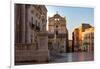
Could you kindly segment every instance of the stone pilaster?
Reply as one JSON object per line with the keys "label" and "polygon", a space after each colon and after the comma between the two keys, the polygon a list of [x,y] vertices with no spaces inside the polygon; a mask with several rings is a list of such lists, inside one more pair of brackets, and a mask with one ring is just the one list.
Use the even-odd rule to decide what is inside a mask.
{"label": "stone pilaster", "polygon": [[25,43],[25,5],[22,5],[21,8],[21,15],[20,13],[21,17],[21,34],[22,32],[21,37],[21,43]]}

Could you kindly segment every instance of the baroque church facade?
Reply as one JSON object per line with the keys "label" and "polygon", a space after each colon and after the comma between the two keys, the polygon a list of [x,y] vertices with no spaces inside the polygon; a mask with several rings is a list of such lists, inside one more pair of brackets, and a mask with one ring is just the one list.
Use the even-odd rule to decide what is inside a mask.
{"label": "baroque church facade", "polygon": [[68,31],[66,27],[67,23],[66,18],[65,17],[61,17],[58,13],[56,14],[52,17],[49,17],[48,20],[48,47],[51,53],[53,51],[54,52],[63,53],[68,52]]}

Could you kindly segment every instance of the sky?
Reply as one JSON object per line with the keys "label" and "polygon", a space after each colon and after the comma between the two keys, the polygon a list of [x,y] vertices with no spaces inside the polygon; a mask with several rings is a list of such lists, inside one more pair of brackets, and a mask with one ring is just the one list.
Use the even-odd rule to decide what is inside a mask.
{"label": "sky", "polygon": [[69,37],[70,41],[72,38],[72,33],[75,28],[79,27],[82,23],[86,23],[91,25],[94,26],[94,9],[92,8],[80,7],[76,7],[62,6],[46,6],[47,10],[48,10],[47,15],[47,20],[48,18],[48,17],[52,17],[53,15],[57,13],[61,15],[62,17],[66,17],[66,23],[67,21],[66,28],[68,29]]}

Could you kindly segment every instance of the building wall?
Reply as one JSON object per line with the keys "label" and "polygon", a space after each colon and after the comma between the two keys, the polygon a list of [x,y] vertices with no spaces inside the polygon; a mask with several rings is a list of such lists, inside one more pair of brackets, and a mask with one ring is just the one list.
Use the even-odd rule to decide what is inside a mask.
{"label": "building wall", "polygon": [[91,25],[87,24],[85,24],[83,23],[79,28],[79,41],[80,41],[79,45],[82,46],[83,35],[82,37],[82,35],[86,28],[87,30],[88,28],[93,27]]}
{"label": "building wall", "polygon": [[82,51],[83,41],[83,32],[87,29],[92,27],[92,26],[88,24],[82,23],[82,25],[74,30],[73,33],[73,37],[72,35],[73,41],[73,50],[76,51]]}
{"label": "building wall", "polygon": [[73,41],[73,46],[72,47],[73,51],[78,51],[79,49],[79,45],[80,47],[79,42],[80,44],[79,40],[80,42],[79,37],[79,30],[80,29],[76,28],[73,33],[72,37]]}
{"label": "building wall", "polygon": [[[49,57],[48,46],[48,40],[46,28],[47,18],[47,10],[45,6],[43,5],[37,5],[21,4],[15,4],[15,63],[20,62],[20,63],[25,62],[27,63],[27,61],[29,62],[31,61],[36,62],[34,61],[39,62],[45,62],[47,61]],[[43,44],[44,42],[44,46]]]}
{"label": "building wall", "polygon": [[83,45],[82,50],[87,51],[89,52],[94,51],[94,28],[92,27],[93,28],[86,29],[84,33],[83,34]]}
{"label": "building wall", "polygon": [[69,52],[72,52],[72,40],[69,40]]}
{"label": "building wall", "polygon": [[25,11],[25,5],[23,5],[19,4],[19,6],[15,5],[15,25],[14,23],[15,31],[15,43],[25,43],[25,33],[26,29],[25,31],[26,27],[26,23],[25,20],[26,22],[25,18],[26,14],[25,16],[26,11],[25,13],[26,9]]}

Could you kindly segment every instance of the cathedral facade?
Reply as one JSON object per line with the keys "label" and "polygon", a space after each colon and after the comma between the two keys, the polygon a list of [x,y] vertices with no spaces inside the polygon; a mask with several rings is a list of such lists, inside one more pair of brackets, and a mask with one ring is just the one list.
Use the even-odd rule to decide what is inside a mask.
{"label": "cathedral facade", "polygon": [[52,52],[52,51],[60,53],[63,53],[68,51],[68,31],[66,27],[66,22],[67,24],[66,19],[65,17],[61,17],[58,13],[56,14],[52,17],[49,17],[48,20],[48,46],[50,51]]}

